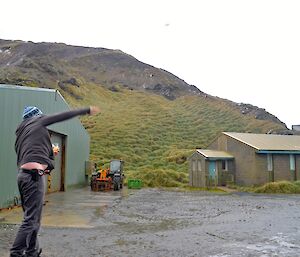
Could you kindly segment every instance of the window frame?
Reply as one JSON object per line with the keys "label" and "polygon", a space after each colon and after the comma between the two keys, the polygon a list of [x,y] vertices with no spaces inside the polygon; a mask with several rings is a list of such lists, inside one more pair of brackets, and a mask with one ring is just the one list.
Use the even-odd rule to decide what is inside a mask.
{"label": "window frame", "polygon": [[223,172],[224,171],[228,171],[228,160],[223,160],[221,162]]}
{"label": "window frame", "polygon": [[267,154],[267,171],[273,171],[273,155],[271,154]]}
{"label": "window frame", "polygon": [[293,173],[296,169],[296,159],[294,154],[290,154],[289,156],[290,170],[291,171],[293,171]]}

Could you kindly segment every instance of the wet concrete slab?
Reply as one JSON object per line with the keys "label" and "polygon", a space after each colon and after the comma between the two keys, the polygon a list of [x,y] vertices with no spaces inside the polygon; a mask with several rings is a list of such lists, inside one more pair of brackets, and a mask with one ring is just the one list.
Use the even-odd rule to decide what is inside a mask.
{"label": "wet concrete slab", "polygon": [[[45,195],[45,204],[43,210],[42,226],[49,227],[68,227],[89,228],[94,227],[95,220],[94,217],[97,216],[97,224],[99,225],[101,217],[105,210],[115,202],[123,197],[126,197],[129,193],[127,189],[120,191],[98,192],[93,192],[88,188],[83,188],[62,192],[57,192]],[[16,207],[9,210],[2,210],[0,213],[1,218],[0,222],[7,224],[20,224],[23,216],[23,212],[21,207]]]}

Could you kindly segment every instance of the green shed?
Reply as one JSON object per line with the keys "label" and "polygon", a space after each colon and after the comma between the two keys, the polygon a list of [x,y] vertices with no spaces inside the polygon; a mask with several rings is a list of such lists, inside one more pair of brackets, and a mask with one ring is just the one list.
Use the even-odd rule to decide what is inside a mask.
{"label": "green shed", "polygon": [[[40,108],[44,114],[51,114],[63,111],[69,110],[70,108],[58,90],[50,89],[37,88],[0,84],[0,122],[1,120],[0,132],[0,209],[19,204],[19,194],[16,181],[17,173],[16,156],[14,148],[15,138],[15,131],[18,125],[22,120],[22,114],[25,106],[36,106]],[[86,183],[86,172],[85,172],[89,157],[90,145],[90,137],[78,118],[77,117],[70,120],[49,126],[52,143],[57,145],[60,150],[55,159],[55,169],[50,176],[46,177],[46,192],[64,191],[69,187]]]}

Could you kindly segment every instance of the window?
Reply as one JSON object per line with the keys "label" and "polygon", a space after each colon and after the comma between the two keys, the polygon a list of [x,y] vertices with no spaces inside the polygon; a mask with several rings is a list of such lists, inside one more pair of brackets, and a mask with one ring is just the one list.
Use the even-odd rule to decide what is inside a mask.
{"label": "window", "polygon": [[199,159],[197,162],[197,167],[198,171],[202,171],[201,162]]}
{"label": "window", "polygon": [[291,171],[295,171],[295,155],[291,155],[293,154],[289,155],[290,159],[290,169]]}
{"label": "window", "polygon": [[273,159],[272,154],[267,154],[267,170],[269,171],[273,171]]}
{"label": "window", "polygon": [[228,171],[228,161],[226,160],[222,160],[222,170]]}

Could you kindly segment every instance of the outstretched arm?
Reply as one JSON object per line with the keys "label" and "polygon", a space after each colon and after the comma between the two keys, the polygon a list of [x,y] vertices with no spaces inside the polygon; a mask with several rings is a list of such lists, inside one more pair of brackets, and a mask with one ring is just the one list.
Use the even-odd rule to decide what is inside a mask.
{"label": "outstretched arm", "polygon": [[41,121],[44,126],[46,126],[59,122],[67,120],[80,115],[91,114],[89,115],[94,115],[100,112],[100,110],[98,107],[94,106],[90,106],[90,107],[72,110],[59,113],[51,115],[48,115],[41,118]]}

